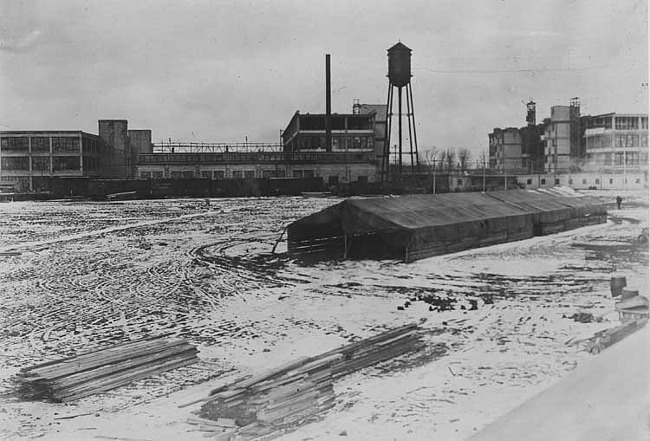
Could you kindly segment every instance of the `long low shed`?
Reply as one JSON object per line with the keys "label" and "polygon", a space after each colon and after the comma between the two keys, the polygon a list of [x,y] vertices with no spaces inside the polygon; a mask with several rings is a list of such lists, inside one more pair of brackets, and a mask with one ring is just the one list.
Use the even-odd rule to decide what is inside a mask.
{"label": "long low shed", "polygon": [[349,199],[294,222],[288,226],[288,250],[290,255],[299,256],[310,255],[319,259],[335,258],[374,259],[400,259],[408,262],[432,256],[460,251],[466,249],[503,243],[605,222],[607,213],[603,202],[596,198],[558,190],[516,190],[490,193],[460,193],[433,195],[415,195],[392,197]]}

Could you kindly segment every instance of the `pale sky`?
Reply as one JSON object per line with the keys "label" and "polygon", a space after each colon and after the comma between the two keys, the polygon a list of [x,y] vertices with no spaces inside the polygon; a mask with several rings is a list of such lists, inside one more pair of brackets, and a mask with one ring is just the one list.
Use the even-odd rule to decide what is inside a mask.
{"label": "pale sky", "polygon": [[412,85],[419,147],[486,149],[492,128],[525,125],[525,103],[531,98],[537,102],[538,121],[549,116],[551,105],[567,105],[573,96],[581,98],[582,114],[647,112],[648,52],[647,2],[643,0],[397,0],[374,2],[363,0],[285,0],[263,1],[241,0],[102,0],[92,1],[2,0],[0,7],[0,130],[82,130],[97,134],[97,119],[128,119],[130,128],[152,128],[154,141],[172,140],[223,142],[279,142],[279,134],[295,111],[318,113],[325,112],[325,53],[332,54],[332,112],[349,113],[356,97],[363,103],[385,103],[388,88],[386,50],[399,40],[412,49]]}

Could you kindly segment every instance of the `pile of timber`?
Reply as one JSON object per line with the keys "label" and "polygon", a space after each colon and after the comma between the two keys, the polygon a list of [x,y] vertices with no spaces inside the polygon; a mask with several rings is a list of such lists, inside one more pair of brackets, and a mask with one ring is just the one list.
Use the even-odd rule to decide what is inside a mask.
{"label": "pile of timber", "polygon": [[595,354],[599,353],[603,350],[616,343],[642,328],[647,324],[648,319],[646,318],[635,320],[629,320],[622,324],[616,327],[597,332],[593,337],[587,339],[585,347],[590,353]]}
{"label": "pile of timber", "polygon": [[248,378],[244,378],[211,391],[200,411],[200,418],[188,419],[188,423],[200,425],[202,430],[211,432],[220,439],[228,440],[236,437],[250,439],[261,437],[271,437],[299,424],[316,418],[320,413],[334,406],[333,380],[368,366],[420,349],[422,345],[417,325],[409,324],[313,357],[304,357],[279,367]]}
{"label": "pile of timber", "polygon": [[66,402],[110,390],[150,376],[194,363],[198,361],[196,348],[181,339],[167,339],[155,337],[113,346],[70,358],[53,361],[22,369],[19,375],[20,386],[19,393],[24,399],[45,399],[57,402]]}

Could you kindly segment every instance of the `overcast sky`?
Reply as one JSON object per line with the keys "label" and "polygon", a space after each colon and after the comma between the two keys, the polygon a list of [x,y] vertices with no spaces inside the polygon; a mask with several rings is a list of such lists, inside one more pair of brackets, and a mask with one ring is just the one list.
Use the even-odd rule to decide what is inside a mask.
{"label": "overcast sky", "polygon": [[413,89],[418,141],[421,151],[431,146],[487,149],[488,135],[494,127],[525,126],[525,103],[531,98],[537,102],[538,121],[548,116],[552,105],[567,105],[573,96],[581,98],[582,114],[647,112],[648,51],[647,2],[643,0],[398,0],[392,1],[340,0],[277,0],[271,1],[225,0],[117,0],[77,1],[2,0],[0,7],[0,130],[82,130],[97,134],[97,119],[129,119],[129,128],[152,128],[154,140],[219,141],[279,142],[279,134],[295,111],[318,113],[325,112],[325,53],[332,55],[333,112],[349,113],[355,97],[363,103],[385,103],[388,83],[386,50],[399,40],[412,49]]}

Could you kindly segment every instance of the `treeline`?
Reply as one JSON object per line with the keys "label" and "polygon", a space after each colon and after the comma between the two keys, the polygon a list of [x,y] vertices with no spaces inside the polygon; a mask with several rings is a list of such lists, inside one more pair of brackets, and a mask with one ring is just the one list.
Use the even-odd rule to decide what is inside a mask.
{"label": "treeline", "polygon": [[419,163],[431,169],[448,172],[455,171],[464,171],[472,169],[479,169],[489,167],[489,162],[486,154],[483,150],[475,161],[471,149],[465,148],[451,148],[441,149],[435,147],[426,148],[418,153]]}

